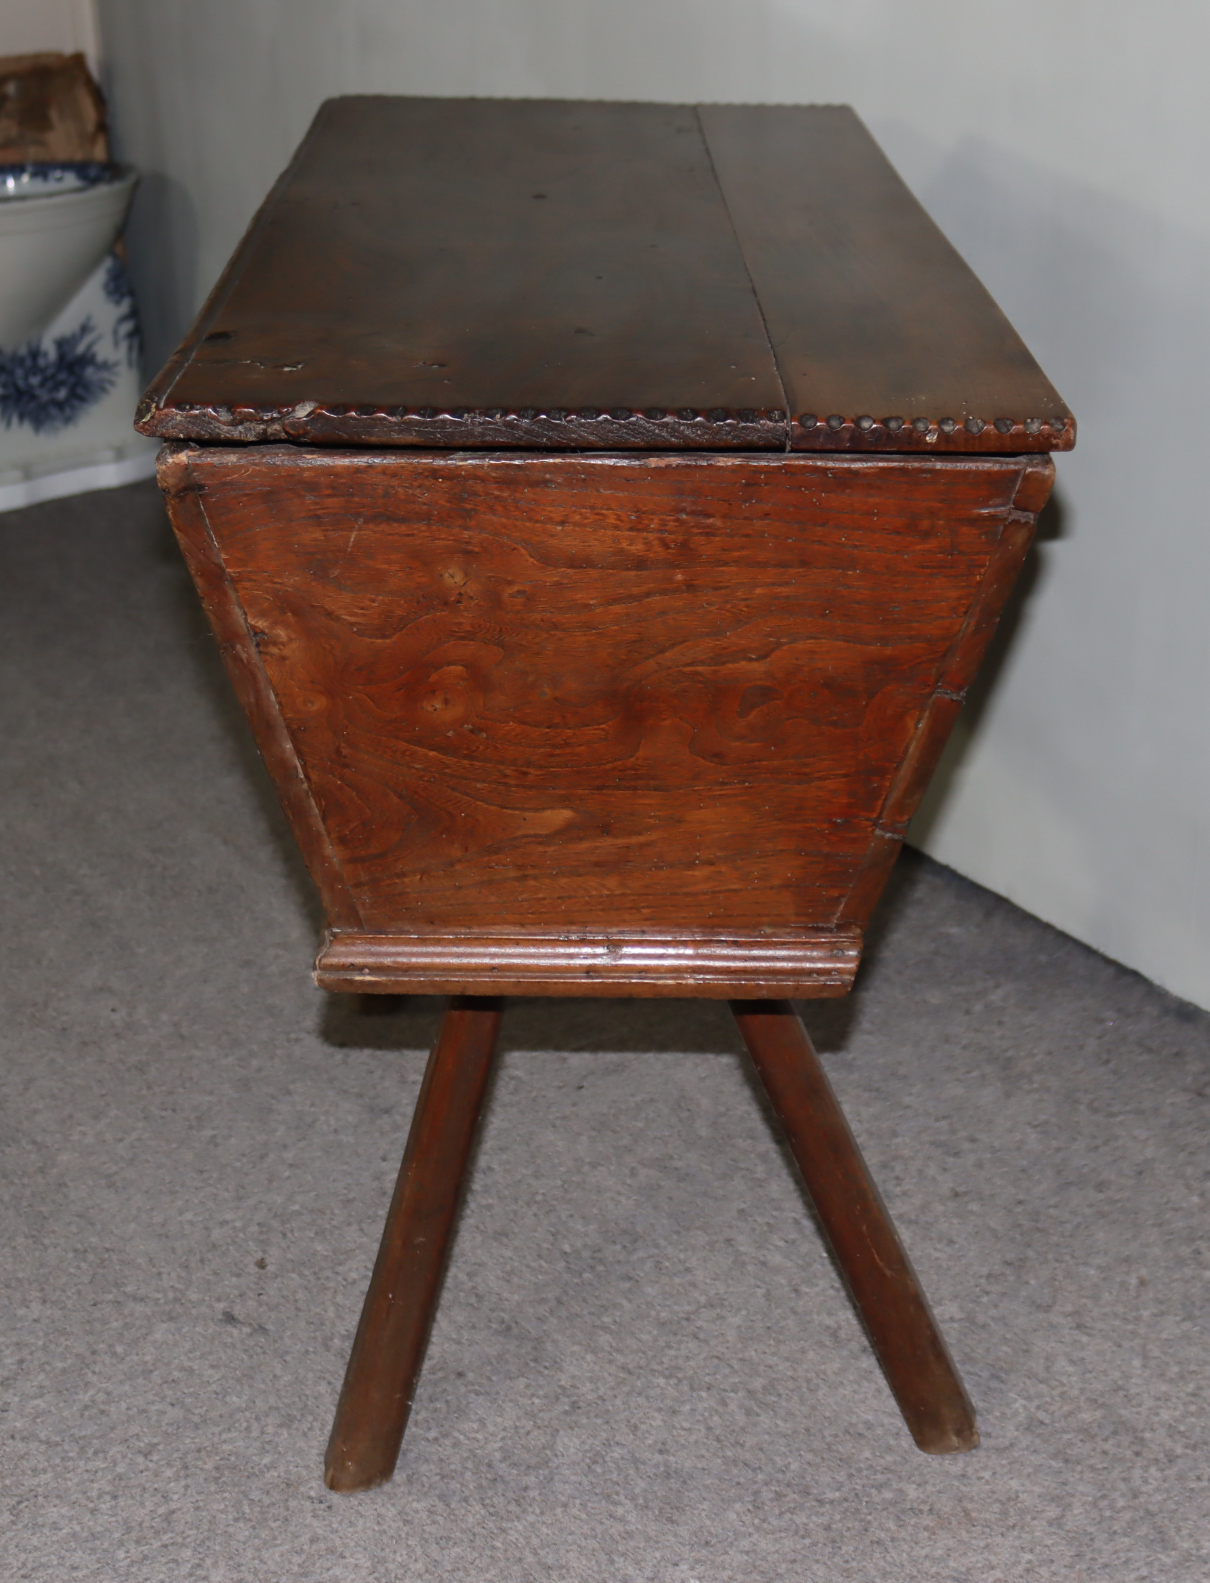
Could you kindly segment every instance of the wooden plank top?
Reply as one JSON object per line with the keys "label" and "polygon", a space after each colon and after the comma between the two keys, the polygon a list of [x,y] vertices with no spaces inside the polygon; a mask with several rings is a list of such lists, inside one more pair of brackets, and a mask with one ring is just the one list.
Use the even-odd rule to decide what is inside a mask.
{"label": "wooden plank top", "polygon": [[854,113],[843,107],[710,106],[357,97],[328,101],[265,203],[191,331],[140,403],[138,427],[146,434],[201,441],[595,450],[642,449],[1018,452],[1070,449],[1075,422],[1000,310],[903,184]]}

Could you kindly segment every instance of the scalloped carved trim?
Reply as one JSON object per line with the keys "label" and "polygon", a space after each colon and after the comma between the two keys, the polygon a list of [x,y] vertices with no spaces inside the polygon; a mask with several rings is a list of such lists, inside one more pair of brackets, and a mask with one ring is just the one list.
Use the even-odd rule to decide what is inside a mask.
{"label": "scalloped carved trim", "polygon": [[181,403],[160,407],[149,394],[140,405],[135,426],[143,433],[166,439],[246,443],[289,442],[310,444],[412,446],[439,449],[514,447],[549,450],[653,449],[862,451],[912,453],[944,452],[1010,454],[1071,449],[1075,442],[1075,422],[1068,414],[1021,418],[914,418],[804,414],[792,419],[781,409],[579,407],[448,409],[302,402],[293,407],[209,406]]}
{"label": "scalloped carved trim", "polygon": [[867,414],[849,415],[834,413],[822,417],[812,413],[802,413],[791,421],[791,450],[831,451],[948,452],[1012,454],[1071,450],[1076,440],[1076,424],[1070,413],[1056,412],[1043,417],[970,416],[960,419],[951,416],[907,418],[891,414],[879,419]]}
{"label": "scalloped carved trim", "polygon": [[301,402],[293,408],[205,407],[181,403],[159,408],[147,397],[139,409],[136,426],[144,433],[165,438],[257,443],[281,440],[312,444],[394,445],[452,449],[520,446],[543,450],[646,449],[785,449],[789,422],[784,410],[616,407],[443,409]]}

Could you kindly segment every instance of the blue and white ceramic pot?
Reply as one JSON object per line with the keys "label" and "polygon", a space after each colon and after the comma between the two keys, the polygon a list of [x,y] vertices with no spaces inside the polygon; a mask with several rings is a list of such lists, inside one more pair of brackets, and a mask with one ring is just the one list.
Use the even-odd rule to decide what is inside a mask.
{"label": "blue and white ceramic pot", "polygon": [[13,351],[41,333],[59,314],[109,252],[122,229],[138,177],[129,168],[107,162],[0,166],[0,350]]}

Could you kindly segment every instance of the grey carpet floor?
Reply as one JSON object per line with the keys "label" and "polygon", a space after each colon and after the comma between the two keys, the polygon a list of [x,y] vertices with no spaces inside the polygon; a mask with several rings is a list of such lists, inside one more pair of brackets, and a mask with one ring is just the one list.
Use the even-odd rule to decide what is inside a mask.
{"label": "grey carpet floor", "polygon": [[1202,1583],[1210,1576],[1209,1018],[936,865],[910,856],[900,868],[854,997],[805,1009],[839,1093],[933,1301],[981,1416],[982,1449],[950,1459],[920,1455],[903,1428],[756,1094],[722,1006],[685,1002],[526,1002],[514,1006],[425,1371],[396,1481],[365,1496],[331,1496],[321,1484],[321,1451],[439,1006],[419,1000],[377,1017],[310,984],[317,912],[148,485],[17,512],[2,520],[2,1082],[0,1579],[13,1580],[497,1583],[852,1583],[1155,1579]]}

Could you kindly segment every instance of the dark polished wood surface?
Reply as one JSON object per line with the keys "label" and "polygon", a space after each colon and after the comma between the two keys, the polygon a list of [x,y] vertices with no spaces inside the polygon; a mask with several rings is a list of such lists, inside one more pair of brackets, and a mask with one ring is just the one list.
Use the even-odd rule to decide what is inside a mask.
{"label": "dark polished wood surface", "polygon": [[1074,439],[1072,416],[992,297],[910,192],[856,115],[846,107],[701,106],[699,114],[715,167],[760,303],[791,413],[793,449],[1021,451],[1067,449]]}
{"label": "dark polished wood surface", "polygon": [[1075,440],[1070,414],[982,286],[921,209],[852,112],[843,108],[726,107],[360,97],[329,101],[257,218],[191,334],[143,401],[139,427],[162,437],[213,441],[599,450],[786,449],[1015,453],[1066,449]]}

